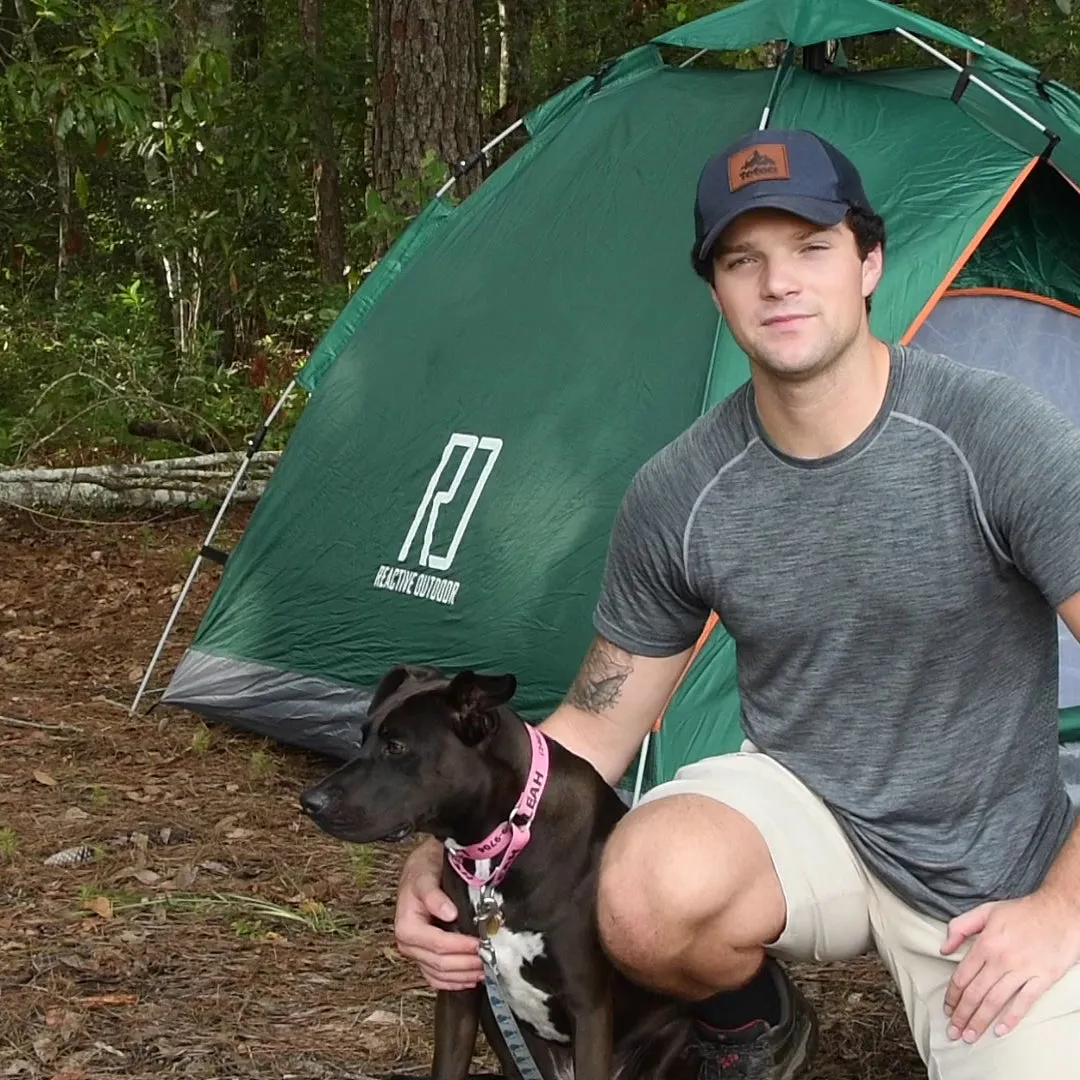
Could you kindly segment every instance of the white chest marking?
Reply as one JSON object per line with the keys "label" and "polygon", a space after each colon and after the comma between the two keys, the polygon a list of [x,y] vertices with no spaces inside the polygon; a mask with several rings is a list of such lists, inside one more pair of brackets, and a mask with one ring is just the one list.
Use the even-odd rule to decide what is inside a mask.
{"label": "white chest marking", "polygon": [[[552,1022],[549,1006],[550,995],[528,982],[523,973],[524,965],[544,954],[545,944],[542,934],[528,931],[514,931],[503,925],[491,940],[494,948],[498,979],[507,1003],[518,1019],[530,1025],[540,1037],[560,1043],[569,1043],[569,1037],[558,1030]],[[480,890],[469,887],[470,901],[474,911],[479,904]],[[491,894],[493,900],[501,907],[503,899],[498,890],[493,890]],[[486,874],[486,867],[477,864],[477,875]]]}

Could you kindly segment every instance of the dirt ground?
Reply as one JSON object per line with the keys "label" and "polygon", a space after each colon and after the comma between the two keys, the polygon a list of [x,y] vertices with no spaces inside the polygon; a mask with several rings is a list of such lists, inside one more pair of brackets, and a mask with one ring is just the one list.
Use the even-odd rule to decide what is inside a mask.
{"label": "dirt ground", "polygon": [[[0,1076],[32,1080],[84,1080],[97,1077],[272,1078],[350,1078],[428,1072],[433,995],[392,945],[393,891],[406,846],[351,847],[318,833],[297,808],[300,789],[334,763],[172,710],[129,716],[128,706],[210,519],[194,513],[78,523],[0,509]],[[800,967],[794,973],[816,1002],[823,1021],[819,1063],[805,1080],[917,1080],[924,1076],[891,985],[875,959],[843,965]],[[162,689],[215,585],[219,570],[211,565],[203,570],[151,685]],[[228,549],[242,529],[247,512],[238,509],[217,542]],[[79,847],[87,857],[69,865],[45,865],[50,856]],[[493,1064],[481,1046],[474,1063],[477,1072]]]}

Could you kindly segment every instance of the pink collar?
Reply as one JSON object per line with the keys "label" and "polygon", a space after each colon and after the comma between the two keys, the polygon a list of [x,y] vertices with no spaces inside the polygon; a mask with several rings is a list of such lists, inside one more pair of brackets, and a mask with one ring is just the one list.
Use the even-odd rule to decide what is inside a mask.
{"label": "pink collar", "polygon": [[[505,877],[515,859],[529,842],[531,826],[547,783],[550,763],[547,739],[533,724],[525,723],[531,742],[531,762],[528,780],[511,813],[508,821],[500,824],[485,840],[463,848],[450,839],[445,841],[448,859],[452,867],[467,884],[476,888],[494,888]],[[494,860],[499,854],[503,856],[485,878],[478,877],[475,871],[477,862]],[[473,870],[466,869],[466,862],[472,863]]]}

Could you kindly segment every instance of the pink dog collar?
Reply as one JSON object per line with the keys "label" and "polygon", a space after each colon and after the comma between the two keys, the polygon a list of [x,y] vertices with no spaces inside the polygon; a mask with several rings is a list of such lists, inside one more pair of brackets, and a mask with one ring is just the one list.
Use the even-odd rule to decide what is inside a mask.
{"label": "pink dog collar", "polygon": [[[485,839],[466,847],[459,846],[451,838],[445,841],[449,862],[460,877],[469,885],[478,889],[495,887],[506,875],[515,859],[529,842],[532,824],[548,779],[550,760],[548,744],[544,735],[533,725],[525,723],[531,742],[531,760],[529,778],[511,813],[509,820],[501,824]],[[482,878],[475,873],[476,863],[483,861],[491,861],[502,855],[495,867],[489,867],[488,877]],[[472,863],[473,870],[466,868],[466,863]]]}

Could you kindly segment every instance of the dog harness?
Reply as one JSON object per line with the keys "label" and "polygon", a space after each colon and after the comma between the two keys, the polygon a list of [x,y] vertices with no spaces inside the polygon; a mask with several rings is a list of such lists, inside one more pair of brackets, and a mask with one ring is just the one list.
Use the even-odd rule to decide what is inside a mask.
{"label": "dog harness", "polygon": [[461,846],[451,839],[444,841],[448,859],[455,872],[472,888],[480,892],[473,916],[479,931],[479,952],[484,967],[485,985],[493,1016],[523,1080],[544,1080],[529,1051],[512,1010],[506,1001],[499,980],[496,954],[492,940],[503,925],[503,911],[493,892],[509,871],[514,861],[529,842],[532,824],[548,780],[550,757],[547,739],[533,725],[526,723],[531,745],[531,760],[528,779],[507,821],[501,824],[485,839],[469,846]]}

